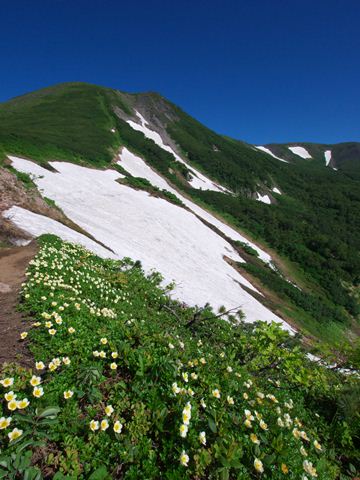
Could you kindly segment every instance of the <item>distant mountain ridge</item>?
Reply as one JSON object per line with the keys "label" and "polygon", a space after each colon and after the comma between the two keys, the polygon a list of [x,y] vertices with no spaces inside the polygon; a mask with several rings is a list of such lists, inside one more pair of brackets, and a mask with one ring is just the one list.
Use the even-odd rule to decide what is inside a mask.
{"label": "distant mountain ridge", "polygon": [[[301,147],[308,152],[311,159],[331,167],[337,170],[340,170],[349,175],[358,177],[360,173],[360,142],[346,142],[335,144],[324,144],[301,142],[291,142],[293,143],[277,144],[267,144],[263,146],[270,150],[273,154],[282,158],[290,162],[298,161],[302,157],[291,151],[291,148]],[[326,155],[325,152],[330,152],[330,156]]]}

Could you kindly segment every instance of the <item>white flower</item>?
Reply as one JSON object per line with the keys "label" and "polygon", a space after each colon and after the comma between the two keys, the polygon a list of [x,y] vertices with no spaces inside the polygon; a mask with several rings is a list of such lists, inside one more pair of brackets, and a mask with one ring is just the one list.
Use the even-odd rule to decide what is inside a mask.
{"label": "white flower", "polygon": [[257,458],[255,458],[254,463],[254,467],[257,472],[262,473],[264,472],[263,463]]}
{"label": "white flower", "polygon": [[30,380],[30,385],[34,387],[40,385],[41,381],[41,377],[33,375],[31,379]]}
{"label": "white flower", "polygon": [[189,458],[189,457],[184,450],[183,450],[180,456],[180,461],[181,465],[188,467],[186,466],[188,466]]}
{"label": "white flower", "polygon": [[107,405],[105,408],[105,413],[107,416],[111,416],[114,411],[113,407],[111,406],[113,405]]}
{"label": "white flower", "polygon": [[181,390],[178,386],[176,382],[175,381],[172,385],[172,390],[174,394],[176,394],[180,393],[180,389]]}
{"label": "white flower", "polygon": [[183,423],[180,427],[180,435],[182,438],[186,438],[188,430],[188,425],[184,424]]}
{"label": "white flower", "polygon": [[11,442],[15,440],[20,437],[23,433],[23,430],[16,428],[14,428],[9,434],[8,432],[8,437],[10,441]]}
{"label": "white flower", "polygon": [[65,390],[67,391],[64,391],[63,395],[66,400],[70,399],[74,394],[74,392],[70,390]]}
{"label": "white flower", "polygon": [[17,404],[17,408],[20,409],[25,409],[30,403],[28,399],[26,398],[23,399],[18,401]]}
{"label": "white flower", "polygon": [[322,447],[320,443],[316,440],[315,439],[313,443],[315,448],[315,449],[319,451],[322,451]]}
{"label": "white flower", "polygon": [[206,435],[204,431],[203,431],[199,433],[199,440],[201,444],[205,446],[206,444]]}
{"label": "white flower", "polygon": [[107,419],[103,419],[100,424],[100,427],[102,431],[106,431],[108,429],[109,425],[109,423]]}
{"label": "white flower", "polygon": [[10,424],[12,420],[12,418],[11,417],[5,418],[6,417],[1,417],[0,420],[0,430],[6,429]]}
{"label": "white flower", "polygon": [[115,433],[121,433],[123,426],[119,421],[116,421],[114,424],[113,429]]}
{"label": "white flower", "polygon": [[90,424],[88,425],[90,425],[90,429],[94,432],[99,429],[99,422],[94,420],[91,420]]}
{"label": "white flower", "polygon": [[42,387],[34,387],[33,392],[33,396],[37,398],[39,398],[44,395],[44,392]]}
{"label": "white flower", "polygon": [[45,368],[45,364],[41,361],[37,362],[36,361],[35,366],[36,370],[44,370]]}
{"label": "white flower", "polygon": [[212,396],[218,399],[220,399],[221,395],[219,389],[214,389],[212,392]]}

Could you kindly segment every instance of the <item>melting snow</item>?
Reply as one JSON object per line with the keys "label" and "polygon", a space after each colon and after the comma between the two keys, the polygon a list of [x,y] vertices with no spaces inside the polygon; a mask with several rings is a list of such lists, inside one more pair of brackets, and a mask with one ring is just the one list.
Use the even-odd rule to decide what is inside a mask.
{"label": "melting snow", "polygon": [[256,200],[266,204],[271,204],[271,200],[269,196],[267,195],[262,195],[258,193],[256,194],[257,196]]}
{"label": "melting snow", "polygon": [[211,214],[197,205],[193,202],[182,195],[168,184],[166,180],[148,166],[143,159],[135,155],[124,147],[120,155],[120,160],[119,164],[128,171],[131,175],[145,178],[150,181],[153,185],[163,189],[165,189],[173,193],[190,209],[197,215],[219,229],[224,234],[233,240],[243,242],[247,244],[256,250],[263,261],[269,263],[272,259],[269,255],[230,227],[219,220]]}
{"label": "melting snow", "polygon": [[[68,217],[104,244],[113,250],[118,258],[126,256],[140,260],[147,272],[153,269],[160,271],[166,282],[175,281],[176,285],[174,296],[191,305],[204,305],[207,301],[216,309],[222,305],[230,309],[240,305],[245,314],[247,321],[264,320],[281,322],[286,329],[291,330],[289,326],[239,286],[239,282],[256,292],[249,282],[224,261],[223,256],[226,255],[240,261],[242,260],[230,244],[206,226],[190,212],[159,198],[149,196],[147,192],[132,189],[115,181],[120,175],[113,170],[101,171],[61,162],[51,162],[58,174],[45,169],[28,160],[10,157],[15,168],[20,171],[37,175],[35,181],[38,187],[61,208]],[[113,255],[95,242],[51,219],[34,214],[18,207],[14,207],[5,214],[20,227],[34,235],[39,235],[47,231],[54,233],[67,240],[79,242],[97,253],[112,257]]]}
{"label": "melting snow", "polygon": [[328,166],[331,160],[331,156],[332,154],[331,150],[328,150],[324,152],[325,159],[326,165],[327,166]]}
{"label": "melting snow", "polygon": [[271,150],[266,147],[262,146],[256,146],[254,147],[270,155],[274,158],[286,163],[290,163],[289,162],[277,156],[271,152]]}
{"label": "melting snow", "polygon": [[273,187],[272,190],[273,192],[281,195],[282,194],[280,190],[276,187]]}
{"label": "melting snow", "polygon": [[[3,216],[11,221],[20,228],[24,228],[31,236],[39,236],[48,233],[56,235],[67,241],[80,244],[84,247],[92,251],[103,258],[118,258],[111,251],[103,247],[86,236],[48,217],[38,214],[17,206],[14,206],[3,213]],[[25,241],[28,243],[21,243],[19,246],[27,245],[30,241]]]}
{"label": "melting snow", "polygon": [[189,182],[192,187],[197,189],[210,190],[225,193],[231,193],[230,191],[223,187],[213,182],[207,177],[184,161],[169,145],[165,145],[160,135],[156,132],[148,127],[148,123],[142,115],[136,110],[136,114],[142,123],[140,124],[130,120],[126,121],[134,130],[140,131],[148,138],[153,140],[158,146],[172,154],[176,160],[187,166],[191,170],[192,178]]}
{"label": "melting snow", "polygon": [[304,159],[312,158],[308,151],[303,147],[299,146],[294,146],[296,147],[288,147],[288,149],[297,155]]}

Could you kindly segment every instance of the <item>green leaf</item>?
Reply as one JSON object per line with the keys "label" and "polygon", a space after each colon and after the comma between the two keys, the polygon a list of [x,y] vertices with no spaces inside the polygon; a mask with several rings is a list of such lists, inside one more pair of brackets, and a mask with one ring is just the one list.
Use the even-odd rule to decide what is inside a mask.
{"label": "green leaf", "polygon": [[215,422],[213,418],[211,417],[208,418],[208,423],[210,430],[214,433],[218,432],[217,431],[217,427]]}
{"label": "green leaf", "polygon": [[228,480],[229,478],[229,469],[227,468],[225,468],[221,470],[220,475],[220,479],[223,480]]}
{"label": "green leaf", "polygon": [[44,417],[51,418],[55,418],[60,411],[60,407],[54,406],[50,407],[46,407],[42,410],[38,411],[37,414],[39,418],[46,418]]}
{"label": "green leaf", "polygon": [[95,470],[90,476],[88,480],[108,480],[111,478],[107,471],[106,467],[102,466]]}

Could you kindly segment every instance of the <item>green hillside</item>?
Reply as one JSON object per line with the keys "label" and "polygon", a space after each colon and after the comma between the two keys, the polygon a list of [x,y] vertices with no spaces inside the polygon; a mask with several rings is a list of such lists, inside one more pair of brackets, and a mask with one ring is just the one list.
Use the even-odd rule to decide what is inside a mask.
{"label": "green hillside", "polygon": [[[359,469],[359,379],[353,375],[344,375],[308,360],[298,340],[274,325],[241,323],[234,315],[226,322],[208,308],[195,316],[195,310],[171,300],[160,286],[161,276],[155,272],[146,277],[139,264],[127,259],[120,261],[102,260],[80,247],[63,242],[52,235],[39,238],[40,251],[28,267],[27,284],[23,287],[21,308],[28,316],[21,338],[33,355],[32,366],[5,365],[1,376],[0,423],[0,478],[12,479],[97,480],[122,479],[213,480],[288,479],[351,480]],[[354,356],[352,363],[354,368],[360,367]]]}
{"label": "green hillside", "polygon": [[[271,282],[271,269],[258,262],[251,272],[265,287],[273,284],[274,291],[283,301],[279,308],[291,312],[297,324],[305,327],[305,332],[333,342],[348,336],[347,330],[357,328],[359,309],[357,290],[360,278],[360,183],[357,177],[325,167],[319,156],[317,161],[298,160],[290,164],[281,162],[245,143],[219,135],[204,126],[158,94],[128,94],[101,87],[80,83],[69,83],[48,88],[16,98],[0,105],[0,152],[4,160],[6,154],[18,154],[44,163],[49,160],[68,160],[99,167],[109,165],[122,144],[139,154],[154,168],[195,201],[220,215],[229,223],[239,228],[260,243],[273,249],[280,257],[281,263],[290,279],[297,281],[304,291],[301,299],[294,293],[285,295],[279,282]],[[136,120],[135,109],[143,113],[153,126],[159,128],[177,145],[179,153],[191,164],[234,192],[232,195],[193,189],[187,181],[189,171],[171,155],[128,125],[126,119]],[[341,151],[343,165],[356,163],[356,153],[347,154],[353,147],[330,146]],[[254,200],[255,192],[271,195],[273,205],[267,205]],[[283,195],[272,192],[273,187],[279,188]],[[318,156],[323,151],[318,145]]]}

